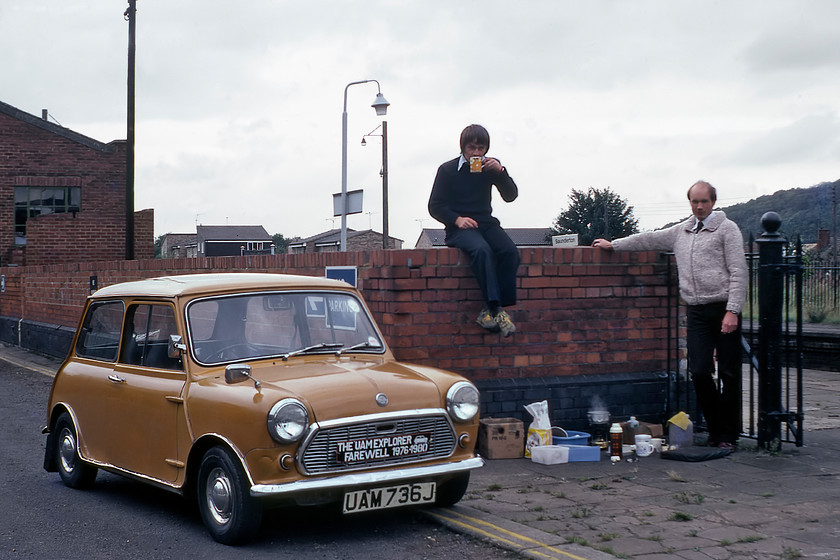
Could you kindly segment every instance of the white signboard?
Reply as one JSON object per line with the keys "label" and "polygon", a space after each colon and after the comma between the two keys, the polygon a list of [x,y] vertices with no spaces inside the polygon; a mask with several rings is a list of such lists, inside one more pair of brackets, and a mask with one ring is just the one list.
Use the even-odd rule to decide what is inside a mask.
{"label": "white signboard", "polygon": [[[349,191],[346,193],[347,197],[347,209],[346,214],[352,214],[361,213],[363,209],[363,190],[359,190]],[[333,195],[334,216],[342,216],[341,207],[341,193]]]}
{"label": "white signboard", "polygon": [[558,235],[552,236],[552,246],[557,247],[575,247],[579,245],[579,234],[565,234],[563,235]]}

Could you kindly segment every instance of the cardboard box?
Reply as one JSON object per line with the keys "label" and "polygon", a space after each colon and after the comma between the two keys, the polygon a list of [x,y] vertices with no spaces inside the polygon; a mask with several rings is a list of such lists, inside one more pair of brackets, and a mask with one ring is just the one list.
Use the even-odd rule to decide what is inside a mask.
{"label": "cardboard box", "polygon": [[663,436],[663,428],[661,424],[655,424],[644,422],[640,422],[639,427],[637,431],[638,434],[649,434],[654,438],[658,438]]}
{"label": "cardboard box", "polygon": [[523,422],[514,418],[488,418],[480,420],[478,439],[478,451],[481,456],[488,459],[521,458],[524,454],[525,435]]}
{"label": "cardboard box", "polygon": [[621,422],[622,429],[624,430],[623,439],[624,443],[631,445],[635,443],[635,434],[647,434],[653,437],[662,437],[663,433],[662,425],[643,422],[638,422],[638,427],[634,430],[629,426],[629,422]]}

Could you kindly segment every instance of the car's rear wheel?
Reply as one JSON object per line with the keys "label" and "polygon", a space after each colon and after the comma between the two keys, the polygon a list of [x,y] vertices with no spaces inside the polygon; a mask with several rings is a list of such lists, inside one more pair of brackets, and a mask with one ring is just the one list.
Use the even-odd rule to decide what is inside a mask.
{"label": "car's rear wheel", "polygon": [[453,505],[462,499],[465,494],[469,484],[470,478],[470,472],[465,472],[445,482],[438,485],[435,503],[439,506],[446,507]]}
{"label": "car's rear wheel", "polygon": [[97,473],[97,468],[83,461],[80,456],[78,448],[78,440],[76,428],[69,413],[63,412],[59,417],[55,426],[55,434],[52,441],[55,446],[55,455],[57,459],[59,475],[66,486],[79,489],[89,487],[94,483]]}
{"label": "car's rear wheel", "polygon": [[204,523],[213,538],[218,542],[229,545],[242,543],[254,536],[259,529],[262,517],[262,509],[260,504],[250,496],[250,485],[238,461],[228,449],[221,447],[213,447],[204,455],[199,469],[197,493],[199,509]]}

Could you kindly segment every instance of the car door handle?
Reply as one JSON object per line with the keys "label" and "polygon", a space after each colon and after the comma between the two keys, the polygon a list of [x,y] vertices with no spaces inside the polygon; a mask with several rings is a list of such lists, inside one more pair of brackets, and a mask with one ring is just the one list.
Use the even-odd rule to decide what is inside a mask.
{"label": "car door handle", "polygon": [[116,383],[125,383],[127,379],[118,376],[116,375],[109,375],[108,378],[111,382]]}

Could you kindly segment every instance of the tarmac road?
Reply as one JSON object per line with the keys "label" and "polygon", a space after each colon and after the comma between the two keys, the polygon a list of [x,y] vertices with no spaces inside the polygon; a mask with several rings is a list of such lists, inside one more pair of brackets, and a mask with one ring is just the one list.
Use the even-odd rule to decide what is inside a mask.
{"label": "tarmac road", "polygon": [[195,504],[190,500],[100,471],[93,489],[81,491],[65,487],[56,473],[48,473],[42,468],[45,437],[39,431],[46,421],[45,410],[52,379],[33,370],[51,375],[58,364],[20,351],[13,352],[0,346],[0,559],[134,559],[205,558],[214,560],[295,558],[301,560],[339,559],[344,560],[448,560],[454,557],[470,560],[499,560],[513,558],[518,555],[462,533],[448,530],[413,508],[343,517],[337,508],[303,508],[267,512],[260,532],[252,543],[238,547],[223,546],[212,540],[203,527]]}
{"label": "tarmac road", "polygon": [[[426,516],[455,531],[492,543],[494,547],[480,548],[470,541],[451,540],[449,532],[431,533],[429,548],[414,555],[400,554],[405,560],[416,558],[504,558],[504,550],[534,559],[599,560],[614,558],[688,560],[840,558],[840,372],[805,371],[805,446],[800,449],[785,443],[780,454],[758,452],[753,441],[743,439],[740,451],[721,459],[696,463],[663,460],[657,455],[614,465],[607,461],[540,466],[527,459],[489,460],[484,468],[474,471],[466,497],[455,507],[423,510]],[[18,350],[0,347],[0,358],[43,373],[55,370],[55,361]],[[340,553],[343,544],[354,542],[360,525],[328,531],[326,539],[341,543],[331,547],[327,541],[318,558],[364,558]],[[36,408],[30,421],[43,423],[43,410]],[[304,535],[310,545],[321,544],[318,535]],[[370,554],[369,558],[391,557],[381,549]],[[383,530],[400,532],[406,526],[398,518],[396,527]],[[0,494],[9,491],[8,482],[0,481]],[[0,517],[0,538],[8,538]]]}

